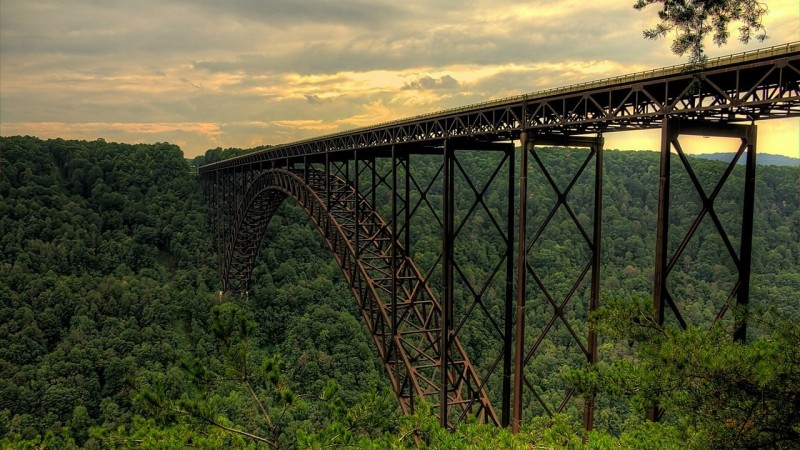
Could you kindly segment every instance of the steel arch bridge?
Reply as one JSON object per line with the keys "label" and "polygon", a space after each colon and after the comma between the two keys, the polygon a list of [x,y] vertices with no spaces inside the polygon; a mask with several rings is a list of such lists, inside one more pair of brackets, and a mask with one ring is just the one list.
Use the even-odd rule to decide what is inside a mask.
{"label": "steel arch bridge", "polygon": [[[603,164],[603,133],[660,127],[662,134],[653,294],[659,323],[668,317],[685,328],[687,324],[666,281],[703,220],[709,219],[728,252],[720,257],[732,263],[738,276],[716,318],[721,321],[735,304],[744,309],[748,305],[756,160],[756,121],[800,116],[800,42],[710,60],[703,69],[677,66],[472,105],[274,147],[201,167],[199,171],[210,206],[212,225],[221,260],[223,290],[245,292],[270,218],[287,197],[301,205],[322,234],[352,291],[404,413],[412,413],[422,400],[434,405],[442,426],[452,426],[469,416],[517,430],[532,405],[550,415],[578,401],[567,387],[555,398],[538,388],[533,361],[558,331],[583,364],[594,364],[598,357],[597,333],[586,325],[587,314],[599,307],[600,291]],[[583,259],[562,290],[554,288],[536,261],[537,245],[559,216],[573,225],[577,238],[562,244],[576,247]],[[706,191],[681,147],[681,136],[696,135],[736,139],[735,157],[710,190]],[[688,176],[702,206],[685,235],[669,236],[670,194],[673,166]],[[741,158],[746,162],[737,246],[714,210],[714,202]],[[584,149],[582,162],[565,183],[557,181],[540,156],[539,146]],[[494,255],[486,255],[486,269],[479,278],[465,271],[462,253],[469,249],[470,227],[480,227],[493,235]],[[465,323],[481,323],[494,345],[482,353],[480,374],[463,344]],[[528,178],[536,172],[544,177],[555,202],[539,215],[529,213],[538,200],[528,192]],[[437,234],[438,259],[421,268],[412,258],[431,233]],[[464,162],[473,151],[490,153],[491,164],[479,173],[465,169]],[[594,197],[591,205],[574,205],[569,192],[587,179]],[[730,329],[734,339],[745,340],[746,321],[735,316]],[[593,424],[594,398],[583,400],[583,421],[588,430]],[[486,198],[500,191],[505,199],[503,211],[490,209]],[[547,306],[547,317],[531,317],[529,306],[535,304]],[[654,405],[648,415],[656,421],[664,411]],[[435,224],[434,230],[419,228],[422,222]]]}

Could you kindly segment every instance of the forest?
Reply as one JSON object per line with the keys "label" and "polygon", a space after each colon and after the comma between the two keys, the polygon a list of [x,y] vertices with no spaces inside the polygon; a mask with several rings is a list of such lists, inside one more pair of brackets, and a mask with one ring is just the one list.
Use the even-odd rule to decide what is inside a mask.
{"label": "forest", "polygon": [[[762,165],[757,172],[750,313],[747,344],[732,342],[728,322],[710,325],[731,288],[733,267],[711,221],[705,220],[677,264],[669,285],[690,327],[683,331],[670,319],[662,326],[652,321],[651,298],[659,156],[653,152],[606,151],[604,163],[601,310],[590,318],[580,305],[571,312],[586,332],[589,320],[601,334],[601,363],[589,368],[576,363],[562,331],[551,336],[525,372],[548,402],[572,387],[578,394],[562,414],[549,415],[533,406],[525,411],[526,422],[520,433],[468,421],[451,431],[441,429],[425,404],[413,416],[402,416],[351,292],[322,238],[302,209],[288,200],[269,224],[247,296],[221,292],[218,261],[197,166],[247,152],[242,149],[214,149],[190,161],[176,145],[74,141],[15,136],[0,139],[0,448],[155,448],[791,448],[800,446],[800,203],[800,169]],[[461,231],[455,250],[465,281],[488,284],[488,303],[500,301],[496,280],[489,275],[502,245],[489,222],[507,214],[503,173],[497,174],[497,189],[486,190],[484,211]],[[559,213],[529,257],[556,293],[569,289],[558,281],[577,270],[586,251],[566,244],[576,233],[566,214]],[[436,256],[441,249],[436,223],[423,213],[411,231],[415,245],[412,255],[437,286]],[[714,208],[736,245],[743,168],[737,166]],[[701,201],[688,193],[690,179],[676,175],[671,230],[677,236],[689,228]],[[481,320],[467,321],[461,336],[480,371],[487,371],[492,358],[479,356],[495,343]],[[541,160],[561,185],[585,156],[575,149],[542,149]],[[457,156],[465,171],[486,181],[502,156],[465,152]],[[541,221],[555,200],[541,173],[531,177],[529,191],[542,205],[531,207],[531,222]],[[586,396],[598,396],[595,431],[581,429],[579,407]],[[723,172],[726,163],[691,157],[692,166],[704,178]],[[591,203],[591,183],[587,175],[569,193],[575,205]],[[437,177],[434,164],[418,159],[420,184]],[[645,410],[655,404],[665,407],[664,419],[656,423],[645,420]],[[530,320],[538,325],[550,305],[543,303],[529,308]],[[432,204],[442,197],[436,185],[429,192]],[[458,301],[467,302],[468,288],[460,287]],[[584,220],[592,214],[576,206],[576,215]],[[380,198],[378,210],[385,214],[388,202]]]}

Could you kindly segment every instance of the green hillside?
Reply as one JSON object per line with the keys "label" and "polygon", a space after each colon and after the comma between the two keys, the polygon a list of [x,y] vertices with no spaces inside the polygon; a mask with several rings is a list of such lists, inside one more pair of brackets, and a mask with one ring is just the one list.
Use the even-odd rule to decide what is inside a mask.
{"label": "green hillside", "polygon": [[[468,423],[452,434],[437,428],[435,420],[424,414],[402,418],[350,291],[321,237],[300,208],[287,201],[270,223],[247,299],[220,293],[217,259],[213,249],[202,190],[180,149],[170,144],[144,145],[0,137],[2,173],[0,180],[0,448],[260,448],[396,447],[465,448],[548,446],[579,448],[581,439],[577,405],[551,421],[533,407],[525,411],[532,424],[517,435]],[[656,153],[607,151],[604,187],[602,302],[616,306],[605,312],[602,359],[625,358],[631,366],[606,365],[594,372],[567,370],[575,356],[557,334],[531,374],[546,395],[570,385],[600,395],[596,432],[589,437],[591,448],[743,446],[790,448],[800,440],[798,424],[800,360],[796,349],[800,308],[800,171],[790,167],[758,167],[751,302],[759,320],[751,327],[749,347],[734,346],[717,334],[704,332],[729,291],[733,268],[711,224],[705,221],[678,264],[669,285],[690,324],[699,328],[688,333],[625,331],[625,323],[639,312],[630,306],[650,295],[655,234],[658,160]],[[543,268],[543,277],[561,290],[560,280],[580,263],[581,252],[563,242],[575,239],[574,227],[561,215],[530,258]],[[468,279],[483,280],[502,246],[492,227],[468,223],[456,244],[457,258]],[[678,360],[708,375],[710,367],[729,371],[678,399],[670,397],[662,380],[653,379],[634,360],[661,370]],[[675,176],[673,222],[674,235],[686,230],[700,202],[688,193],[689,177]],[[440,248],[434,221],[422,218],[413,228],[415,261],[430,268]],[[466,323],[462,338],[480,370],[488,370],[491,337],[478,321]],[[545,149],[541,158],[560,181],[580,162],[581,153]],[[725,188],[715,207],[737,243],[738,188]],[[554,200],[541,174],[531,174],[532,219],[541,219]],[[485,181],[497,156],[458,154],[467,172]],[[642,422],[642,408],[655,398],[675,411],[662,426]],[[485,197],[489,209],[502,216],[505,206],[502,173]],[[718,416],[685,420],[691,398],[706,398]],[[568,200],[576,205],[591,204],[590,180],[580,179]],[[720,173],[725,166],[715,161],[691,160],[699,174]],[[436,168],[422,157],[416,166],[419,179],[433,178]],[[240,153],[216,149],[194,164]],[[548,314],[548,304],[530,304],[531,317]],[[724,414],[747,406],[759,419]],[[744,169],[735,169],[730,185],[740,187]],[[486,301],[499,303],[502,290],[490,289]],[[722,389],[727,381],[749,383],[737,390]],[[575,207],[579,217],[591,217],[586,207]],[[429,193],[434,200],[442,193],[436,186]],[[472,200],[459,193],[459,206]],[[750,388],[760,400],[752,407]],[[674,367],[673,377],[688,375]]]}

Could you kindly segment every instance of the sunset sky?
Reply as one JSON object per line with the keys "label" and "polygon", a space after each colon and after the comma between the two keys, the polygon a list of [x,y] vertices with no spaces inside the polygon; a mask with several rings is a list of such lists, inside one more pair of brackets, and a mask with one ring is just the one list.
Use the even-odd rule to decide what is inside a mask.
{"label": "sunset sky", "polygon": [[[481,101],[682,63],[682,59],[670,53],[668,40],[647,41],[641,31],[656,22],[656,5],[637,13],[632,7],[634,0],[481,0],[395,1],[373,0],[2,0],[0,7],[0,134],[128,142],[170,142],[180,145],[187,156],[195,156],[210,148],[277,144]],[[711,57],[800,40],[800,1],[772,0],[764,23],[770,38],[764,43],[738,44],[735,26],[728,46],[707,48]],[[759,152],[800,157],[800,119],[759,122]],[[658,132],[625,132],[606,135],[606,148],[656,149]]]}

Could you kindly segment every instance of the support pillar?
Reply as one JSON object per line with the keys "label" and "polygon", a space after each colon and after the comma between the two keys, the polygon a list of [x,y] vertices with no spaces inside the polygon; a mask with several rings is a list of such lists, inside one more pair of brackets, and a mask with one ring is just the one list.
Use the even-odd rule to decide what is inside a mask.
{"label": "support pillar", "polygon": [[[589,305],[589,315],[599,308],[600,295],[601,244],[602,232],[602,188],[604,168],[603,163],[604,139],[598,136],[596,147],[594,147],[595,155],[594,206],[592,249],[591,295]],[[598,360],[598,335],[596,330],[590,326],[588,334],[588,364],[596,364]],[[595,406],[595,397],[585,398],[583,420],[584,429],[589,432],[593,429]]]}
{"label": "support pillar", "polygon": [[404,225],[403,248],[405,249],[406,255],[412,255],[411,242],[411,225],[410,227],[411,219],[411,201],[410,196],[411,176],[410,172],[411,170],[410,163],[411,157],[410,153],[406,153],[405,158],[405,176],[404,187],[405,185],[404,194]]}
{"label": "support pillar", "polygon": [[441,328],[440,345],[440,425],[445,428],[449,427],[448,417],[449,369],[450,349],[453,320],[454,254],[453,250],[454,238],[454,183],[453,150],[452,144],[445,139],[443,151],[443,228],[442,241],[443,245],[442,260],[442,291],[440,324]]}
{"label": "support pillar", "polygon": [[360,203],[359,199],[360,187],[360,163],[357,150],[353,151],[354,161],[354,169],[355,173],[353,182],[354,188],[353,202],[354,214],[354,229],[355,235],[354,239],[355,247],[355,255],[356,261],[360,256]]}
{"label": "support pillar", "polygon": [[[585,336],[580,336],[572,320],[565,313],[565,309],[577,301],[585,302],[587,315],[598,308],[600,296],[600,279],[602,212],[603,137],[592,138],[565,136],[536,136],[535,142],[524,132],[521,136],[522,146],[520,165],[519,237],[517,261],[517,300],[514,396],[514,412],[512,431],[517,432],[523,419],[525,387],[547,414],[562,412],[574,394],[574,389],[569,390],[559,404],[547,403],[547,397],[538,393],[535,381],[528,382],[525,378],[525,366],[536,354],[547,339],[551,339],[557,326],[562,326],[569,334],[588,364],[597,363],[597,331],[590,329]],[[574,280],[569,291],[557,297],[547,285],[546,278],[541,275],[542,268],[531,266],[528,255],[549,226],[556,226],[553,220],[559,209],[567,214],[577,228],[579,239],[571,245],[587,245],[589,253],[585,264]],[[528,159],[529,155],[555,195],[556,201],[531,237],[527,237],[527,197]],[[551,174],[536,149],[537,145],[586,148],[588,152],[581,165],[570,177],[567,185],[563,188]],[[592,231],[588,229],[571,207],[569,199],[570,193],[594,158],[595,173],[593,183],[594,193]],[[545,301],[553,312],[543,329],[533,329],[535,340],[529,348],[525,344],[526,324],[527,280],[530,275],[542,296],[536,298]],[[583,422],[585,429],[592,430],[594,417],[594,398],[587,398],[584,403]],[[588,277],[589,284],[589,298],[580,298],[581,286]]]}
{"label": "support pillar", "polygon": [[528,132],[522,132],[520,136],[521,147],[519,169],[519,206],[517,262],[517,285],[516,308],[514,374],[513,394],[514,398],[512,425],[512,432],[517,433],[522,422],[523,397],[524,357],[525,347],[524,340],[525,306],[527,283],[527,186],[529,137]]}
{"label": "support pillar", "polygon": [[733,337],[737,342],[745,342],[747,327],[747,310],[749,298],[752,252],[755,180],[756,174],[756,154],[757,130],[755,125],[751,125],[747,129],[745,138],[747,142],[743,213],[741,233],[739,271],[739,286],[737,294],[737,315]]}
{"label": "support pillar", "polygon": [[330,153],[326,151],[325,156],[325,169],[324,167],[325,174],[325,191],[326,207],[330,213],[331,207],[331,186],[330,157]]}
{"label": "support pillar", "polygon": [[514,208],[515,192],[514,153],[515,149],[512,142],[506,152],[508,170],[507,191],[506,244],[506,265],[504,315],[503,370],[501,426],[508,427],[511,422],[511,390],[513,354],[513,324],[514,290],[513,282],[514,276]]}
{"label": "support pillar", "polygon": [[[664,323],[664,318],[666,299],[666,274],[669,231],[669,217],[671,174],[670,156],[671,152],[671,143],[674,133],[672,120],[665,119],[662,125],[659,173],[659,187],[655,259],[655,265],[653,295],[653,304],[656,316],[655,320],[660,325]],[[648,419],[657,420],[657,411],[648,411]]]}
{"label": "support pillar", "polygon": [[[735,320],[732,336],[734,340],[744,342],[746,338],[746,311],[749,300],[749,289],[751,269],[756,157],[756,125],[725,124],[677,119],[665,119],[662,128],[658,206],[658,217],[653,292],[653,304],[656,315],[655,320],[660,325],[664,324],[667,307],[671,310],[682,328],[687,328],[687,324],[681,312],[670,294],[667,284],[668,277],[705,217],[710,217],[734,264],[738,273],[737,279],[726,301],[716,316],[715,323],[723,317],[735,298]],[[710,137],[739,138],[741,144],[711,193],[705,191],[680,143],[681,135]],[[691,181],[695,191],[701,201],[701,209],[673,254],[669,253],[669,233],[671,153],[674,149]],[[740,246],[737,253],[714,208],[714,202],[745,151],[746,155]],[[665,411],[657,405],[653,405],[646,413],[649,420],[658,421]]]}
{"label": "support pillar", "polygon": [[[399,240],[397,235],[398,231],[398,210],[397,206],[398,188],[397,160],[396,146],[392,144],[391,151],[392,180],[391,191],[391,233],[392,237],[390,261],[391,273],[391,329],[392,337],[391,341],[392,345],[390,355],[395,371],[395,379],[400,383],[399,366],[402,362],[399,357],[398,340],[398,317],[397,313],[398,303],[398,251],[397,244]],[[395,391],[400,392],[402,387],[397,385]]]}

